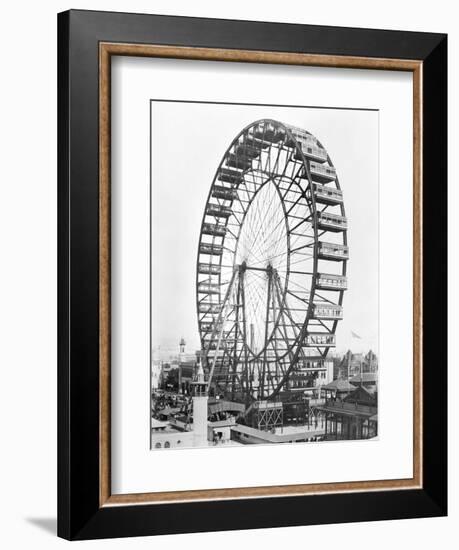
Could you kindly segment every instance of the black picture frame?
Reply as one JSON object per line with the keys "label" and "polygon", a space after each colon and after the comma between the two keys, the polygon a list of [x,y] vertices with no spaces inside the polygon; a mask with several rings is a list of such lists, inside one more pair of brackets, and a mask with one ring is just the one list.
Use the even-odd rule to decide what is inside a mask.
{"label": "black picture frame", "polygon": [[[447,273],[447,36],[442,34],[346,28],[72,10],[58,14],[58,535],[71,540],[210,531],[442,516],[447,514]],[[158,504],[100,506],[99,271],[99,46],[102,42],[171,45],[175,46],[284,52],[422,61],[422,145],[423,183],[422,300],[423,307],[422,376],[422,489],[364,491],[360,492]]]}

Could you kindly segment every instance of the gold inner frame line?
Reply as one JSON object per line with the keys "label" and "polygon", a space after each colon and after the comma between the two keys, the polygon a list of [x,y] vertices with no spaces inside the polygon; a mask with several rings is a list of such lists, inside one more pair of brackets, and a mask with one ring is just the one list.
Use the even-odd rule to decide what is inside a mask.
{"label": "gold inner frame line", "polygon": [[[325,494],[344,492],[358,492],[422,488],[422,329],[422,143],[422,61],[414,60],[375,58],[243,50],[101,42],[99,46],[99,283],[99,321],[100,439],[99,443],[100,469],[99,506],[112,506],[231,499],[238,499]],[[110,248],[111,244],[110,195],[111,178],[110,165],[111,124],[110,115],[111,77],[111,59],[112,55],[183,59],[343,68],[404,71],[413,72],[413,336],[413,477],[405,479],[371,480],[365,481],[215,489],[127,494],[111,494],[111,460],[110,335],[111,320],[110,301],[111,286],[110,281]]]}

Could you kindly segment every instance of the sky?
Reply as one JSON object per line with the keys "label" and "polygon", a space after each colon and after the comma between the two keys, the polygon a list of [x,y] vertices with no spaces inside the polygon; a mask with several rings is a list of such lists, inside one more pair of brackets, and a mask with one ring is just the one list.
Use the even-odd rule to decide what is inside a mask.
{"label": "sky", "polygon": [[373,350],[378,354],[378,290],[379,232],[379,113],[375,111],[297,107],[286,107],[153,101],[151,110],[152,122],[152,172],[151,193],[152,267],[152,346],[163,349],[178,349],[178,341],[183,336],[187,343],[187,352],[192,352],[200,347],[196,308],[196,257],[203,211],[216,169],[229,144],[245,126],[261,118],[271,118],[303,128],[315,135],[327,150],[337,171],[343,193],[348,225],[348,240],[350,259],[347,265],[348,287],[344,297],[344,319],[338,323],[336,352],[351,349],[356,352]]}

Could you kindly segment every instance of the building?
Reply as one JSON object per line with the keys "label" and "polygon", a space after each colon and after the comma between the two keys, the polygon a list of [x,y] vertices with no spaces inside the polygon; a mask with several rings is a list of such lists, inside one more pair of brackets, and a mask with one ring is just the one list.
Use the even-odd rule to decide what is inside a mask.
{"label": "building", "polygon": [[151,389],[157,389],[163,385],[163,373],[162,362],[157,360],[153,360],[151,366]]}
{"label": "building", "polygon": [[[179,412],[179,408],[159,411],[158,415],[160,420],[152,419],[152,449],[184,447],[203,447],[208,445],[208,399],[207,384],[204,377],[204,373],[201,365],[198,366],[196,376],[191,385],[193,416],[193,422],[191,426],[187,422],[170,417]],[[167,422],[163,421],[167,418]]]}
{"label": "building", "polygon": [[354,354],[350,349],[343,356],[340,362],[335,363],[334,379],[348,380],[349,379],[362,371],[364,358],[363,354],[361,353]]}
{"label": "building", "polygon": [[191,384],[192,388],[193,406],[193,422],[194,446],[198,447],[207,445],[208,431],[208,395],[207,384],[205,378],[201,362],[198,367],[196,378]]}
{"label": "building", "polygon": [[[152,358],[152,389],[161,388],[168,391],[186,395],[190,395],[190,385],[195,375],[199,358],[198,352],[194,353],[186,353],[186,343],[183,337],[179,341],[178,354],[177,349],[172,353],[170,349],[166,350],[162,350],[158,347],[153,349]],[[163,359],[158,359],[158,357],[163,357]]]}
{"label": "building", "polygon": [[378,372],[362,372],[351,378],[349,382],[355,386],[362,386],[366,389],[371,393],[377,392],[378,380]]}
{"label": "building", "polygon": [[377,403],[376,397],[368,392],[363,386],[359,386],[341,400],[339,399],[328,399],[324,405],[319,407],[325,415],[325,440],[348,440],[369,439],[377,436],[378,430]]}
{"label": "building", "polygon": [[378,360],[376,355],[371,350],[365,355],[362,353],[354,353],[349,349],[340,360],[335,360],[333,379],[347,379],[349,380],[353,377],[361,373],[371,372],[375,373],[378,369]]}
{"label": "building", "polygon": [[376,355],[372,350],[370,350],[365,357],[365,368],[362,372],[377,372],[378,370],[378,359]]}
{"label": "building", "polygon": [[321,388],[321,394],[324,395],[325,399],[337,399],[342,400],[348,395],[355,390],[355,386],[347,380],[340,379],[336,379]]}
{"label": "building", "polygon": [[181,338],[179,342],[179,352],[178,354],[175,362],[180,365],[184,363],[195,362],[196,365],[197,356],[197,353],[187,353],[186,350],[186,342],[184,338]]}
{"label": "building", "polygon": [[231,430],[236,424],[237,418],[245,412],[245,406],[244,404],[222,399],[210,398],[208,403],[208,440],[217,443],[228,443],[231,439]]}
{"label": "building", "polygon": [[178,364],[178,393],[189,395],[191,392],[191,385],[196,373],[197,365],[196,361],[195,360],[191,361],[185,361]]}

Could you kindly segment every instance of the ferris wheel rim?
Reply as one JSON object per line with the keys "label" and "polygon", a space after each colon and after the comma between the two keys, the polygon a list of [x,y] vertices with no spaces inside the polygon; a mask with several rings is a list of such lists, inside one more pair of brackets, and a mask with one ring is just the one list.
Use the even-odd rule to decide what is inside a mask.
{"label": "ferris wheel rim", "polygon": [[[308,186],[312,187],[313,183],[309,169],[309,164],[300,145],[288,126],[282,122],[272,119],[259,119],[245,126],[231,142],[223,155],[212,180],[206,202],[206,208],[210,203],[213,190],[228,156],[241,139],[251,129],[261,125],[271,125],[283,131],[288,141],[294,144],[294,150],[301,157],[303,167],[307,176]],[[317,209],[314,193],[310,193],[309,200],[304,194],[311,216],[315,243],[314,247],[312,275],[310,289],[310,298],[302,326],[294,340],[287,348],[282,358],[286,356],[294,350],[297,358],[301,346],[301,342],[307,329],[311,317],[316,289],[316,282],[318,271],[318,255],[316,250],[319,237],[316,219]],[[287,218],[285,205],[276,182],[276,177],[271,175],[263,182],[252,196],[244,213],[244,217],[239,227],[237,244],[245,217],[259,192],[269,183],[273,182],[284,212],[284,220],[287,227]],[[272,339],[281,316],[280,312],[269,338],[265,343],[265,347],[258,353],[249,359],[253,362],[260,358]],[[288,267],[285,282],[283,288],[282,302],[285,306],[290,272],[290,249],[287,254],[288,260]],[[274,396],[282,386],[284,379],[290,375],[291,367],[284,375],[276,390],[270,394]],[[206,210],[205,208],[201,224],[201,231],[199,241],[200,245],[203,237],[203,228],[206,217]],[[244,180],[246,174],[254,170],[249,167],[242,171],[240,181]],[[338,304],[342,304],[344,292],[340,290]],[[335,168],[330,158],[327,152],[327,162],[331,168]],[[336,319],[330,333],[335,333],[338,321]],[[348,244],[346,230],[343,235],[344,244]],[[338,177],[336,177],[335,184],[336,188],[340,190]],[[343,262],[343,275],[346,275],[346,262]],[[307,133],[311,136],[323,147],[317,138],[308,132]],[[196,274],[197,287],[199,283],[198,268]],[[200,301],[198,292],[197,294],[198,311]],[[291,182],[299,186],[294,180],[298,178],[298,174]],[[341,210],[344,215],[344,205],[341,205]],[[236,262],[236,248],[233,255]],[[219,300],[220,304],[222,300],[221,294]],[[268,147],[272,148],[272,142]],[[233,262],[233,268],[237,266]],[[222,257],[219,262],[221,266]]]}

